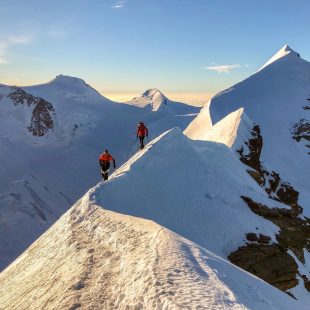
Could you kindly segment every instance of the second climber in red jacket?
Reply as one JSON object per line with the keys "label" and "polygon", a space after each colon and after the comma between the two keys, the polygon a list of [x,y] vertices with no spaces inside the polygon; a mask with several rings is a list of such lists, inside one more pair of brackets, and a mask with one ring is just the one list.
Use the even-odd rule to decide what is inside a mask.
{"label": "second climber in red jacket", "polygon": [[108,150],[105,150],[104,153],[101,154],[99,158],[99,163],[101,167],[101,174],[104,180],[108,180],[108,176],[110,165],[110,163],[112,160],[114,169],[116,168],[115,159],[109,154]]}
{"label": "second climber in red jacket", "polygon": [[148,130],[146,126],[145,126],[143,122],[139,122],[138,124],[137,131],[137,139],[139,139],[140,143],[140,149],[143,149],[144,147],[144,141],[145,137],[148,137]]}

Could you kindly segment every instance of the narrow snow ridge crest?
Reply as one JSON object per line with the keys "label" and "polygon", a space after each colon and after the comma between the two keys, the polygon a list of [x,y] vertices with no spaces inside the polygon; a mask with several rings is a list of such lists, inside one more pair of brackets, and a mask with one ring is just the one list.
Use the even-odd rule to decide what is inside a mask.
{"label": "narrow snow ridge crest", "polygon": [[153,89],[149,89],[145,91],[142,95],[142,96],[147,97],[161,96],[165,98],[165,97],[162,92],[161,93],[158,89],[154,88]]}
{"label": "narrow snow ridge crest", "polygon": [[172,145],[181,143],[187,143],[186,138],[183,133],[181,129],[176,127],[167,131],[160,135],[149,143],[147,145],[142,151],[140,151],[134,155],[123,165],[119,168],[115,174],[113,174],[111,178],[120,176],[130,171],[133,166],[138,166],[140,165],[139,161],[142,157],[147,156],[152,156],[148,154],[149,150],[158,145],[161,153],[165,151],[164,150],[167,146],[170,150],[172,147]]}
{"label": "narrow snow ridge crest", "polygon": [[283,58],[289,55],[292,56],[296,57],[297,55],[298,59],[300,57],[299,53],[298,53],[292,49],[286,44],[272,57],[257,71],[259,71],[271,64],[282,58]]}
{"label": "narrow snow ridge crest", "polygon": [[73,84],[78,84],[82,86],[88,86],[88,85],[84,80],[77,77],[75,77],[59,74],[61,75],[56,76],[50,83],[56,83]]}

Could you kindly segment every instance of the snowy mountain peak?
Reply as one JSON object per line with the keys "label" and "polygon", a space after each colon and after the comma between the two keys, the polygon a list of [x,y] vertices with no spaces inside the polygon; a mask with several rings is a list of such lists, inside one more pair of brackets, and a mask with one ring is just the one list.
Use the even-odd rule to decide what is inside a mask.
{"label": "snowy mountain peak", "polygon": [[275,62],[284,57],[286,57],[288,56],[296,58],[296,57],[300,58],[300,57],[299,53],[298,53],[291,48],[290,47],[290,46],[286,44],[273,56],[257,71],[259,71],[271,64]]}
{"label": "snowy mountain peak", "polygon": [[58,75],[53,79],[49,82],[38,85],[23,87],[23,89],[31,93],[44,98],[53,102],[67,101],[83,103],[93,104],[104,101],[110,101],[104,97],[96,90],[88,84],[83,80],[79,78],[70,76],[62,75]]}
{"label": "snowy mountain peak", "polygon": [[170,100],[161,92],[158,89],[154,88],[153,89],[149,89],[144,92],[141,96],[133,98],[133,99],[126,103],[137,106],[142,108],[149,107],[154,111],[158,111],[162,109],[162,107],[167,105]]}
{"label": "snowy mountain peak", "polygon": [[155,88],[151,89],[149,89],[145,91],[145,92],[141,95],[145,97],[149,97],[151,98],[157,96],[161,96],[162,98],[166,98],[163,94],[162,92]]}
{"label": "snowy mountain peak", "polygon": [[154,88],[155,89],[150,89],[146,91],[142,94],[142,97],[147,99],[152,106],[152,110],[154,111],[158,111],[164,103],[165,106],[167,103],[167,97],[162,94],[159,90]]}
{"label": "snowy mountain peak", "polygon": [[53,83],[66,83],[79,84],[85,86],[87,86],[86,82],[82,79],[75,77],[64,75],[61,74],[57,76],[50,82]]}

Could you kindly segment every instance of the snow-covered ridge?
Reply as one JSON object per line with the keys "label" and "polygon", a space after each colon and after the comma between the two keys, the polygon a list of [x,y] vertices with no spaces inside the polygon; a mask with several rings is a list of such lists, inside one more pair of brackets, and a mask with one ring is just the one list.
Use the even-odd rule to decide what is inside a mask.
{"label": "snow-covered ridge", "polygon": [[[246,165],[247,172],[268,195],[270,201],[265,203],[258,202],[251,196],[240,195],[254,213],[276,224],[280,229],[276,237],[280,247],[286,249],[281,258],[274,265],[279,266],[285,262],[286,266],[279,274],[288,270],[296,276],[290,278],[289,273],[282,277],[283,282],[276,285],[284,291],[288,289],[296,297],[309,304],[309,281],[308,276],[310,268],[309,257],[310,249],[307,245],[309,234],[308,229],[304,230],[309,224],[310,189],[308,180],[310,176],[309,146],[310,118],[308,106],[310,91],[310,63],[302,58],[286,45],[259,71],[245,80],[218,94],[212,98],[209,105],[203,108],[198,116],[188,127],[185,132],[191,139],[218,142],[226,144],[240,161]],[[258,275],[259,266],[253,267],[247,259],[247,256],[263,258],[259,255],[266,249],[263,241],[261,245],[252,245],[247,242],[258,239],[258,235],[250,233],[246,242],[229,256],[231,260],[239,266]],[[276,257],[273,246],[269,250],[268,262],[270,263],[261,274],[271,270]],[[271,199],[281,202],[283,206],[271,207]],[[275,284],[277,276],[265,280]],[[284,214],[288,214],[286,220],[281,223]],[[285,210],[289,205],[289,211]]]}
{"label": "snow-covered ridge", "polygon": [[292,49],[286,44],[271,58],[257,71],[259,71],[271,64],[279,60],[280,59],[288,56],[289,57],[294,57],[292,58],[299,57],[300,57],[299,53],[296,52]]}
{"label": "snow-covered ridge", "polygon": [[[184,129],[193,119],[198,108],[187,106],[184,114],[183,105],[177,105],[166,114],[110,101],[85,84],[81,79],[65,76],[59,76],[51,82],[22,88],[13,88],[9,86],[0,87],[0,175],[6,177],[0,178],[0,216],[1,220],[0,231],[0,253],[6,253],[0,256],[0,271],[10,263],[50,226],[62,214],[91,187],[101,180],[98,157],[106,147],[115,158],[118,166],[125,162],[137,149],[136,126],[139,121],[144,121],[148,128],[150,139],[176,126]],[[50,112],[53,122],[49,122],[45,111]],[[46,101],[45,110],[40,98]],[[44,121],[47,126],[37,126]],[[32,132],[38,133],[35,137]]]}
{"label": "snow-covered ridge", "polygon": [[[198,308],[219,309],[290,309],[295,307],[306,309],[299,302],[197,245],[193,240],[202,245],[209,246],[225,257],[225,252],[236,243],[240,242],[240,236],[254,225],[259,232],[271,234],[276,231],[272,224],[266,223],[243,207],[237,198],[230,196],[237,188],[243,192],[253,192],[255,185],[243,170],[242,166],[227,147],[212,142],[194,143],[186,138],[179,129],[174,129],[161,135],[149,144],[146,149],[136,154],[114,174],[110,180],[91,189],[86,195],[23,254],[0,275],[0,304],[6,309],[19,309],[60,308],[84,308],[125,309],[131,308],[162,309]],[[193,166],[184,166],[185,158],[191,158]],[[167,227],[191,238],[187,240],[171,231]],[[228,168],[233,169],[226,174],[227,181],[223,181],[222,174]],[[166,182],[153,182],[164,176]],[[246,182],[251,189],[243,189]],[[195,187],[194,178],[201,186]],[[225,192],[220,184],[228,188]]]}
{"label": "snow-covered ridge", "polygon": [[88,104],[98,103],[104,101],[109,102],[110,100],[101,95],[101,94],[80,78],[63,75],[59,75],[51,81],[42,84],[24,87],[22,88],[31,93],[39,95],[52,101],[58,101],[60,98],[62,102],[65,100],[70,100],[73,102]]}
{"label": "snow-covered ridge", "polygon": [[[254,124],[248,117],[244,111],[244,108],[241,108],[233,112],[228,115],[223,119],[217,123],[208,130],[206,130],[207,126],[208,126],[206,118],[207,118],[209,111],[209,107],[206,107],[204,113],[199,114],[200,118],[197,117],[184,132],[188,137],[195,140],[212,141],[222,143],[235,150],[245,141],[249,140],[249,134],[251,131]],[[197,130],[193,131],[191,127],[195,125],[196,128],[204,128],[198,131]]]}

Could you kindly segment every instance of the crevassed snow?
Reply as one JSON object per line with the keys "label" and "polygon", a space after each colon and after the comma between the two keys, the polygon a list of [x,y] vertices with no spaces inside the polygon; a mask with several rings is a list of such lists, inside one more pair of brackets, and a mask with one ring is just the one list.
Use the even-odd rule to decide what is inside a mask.
{"label": "crevassed snow", "polygon": [[243,271],[206,250],[151,221],[125,215],[105,210],[94,203],[92,197],[99,190],[91,190],[50,229],[0,275],[0,304],[3,309],[128,309],[251,309],[307,309],[285,294],[257,278]]}

